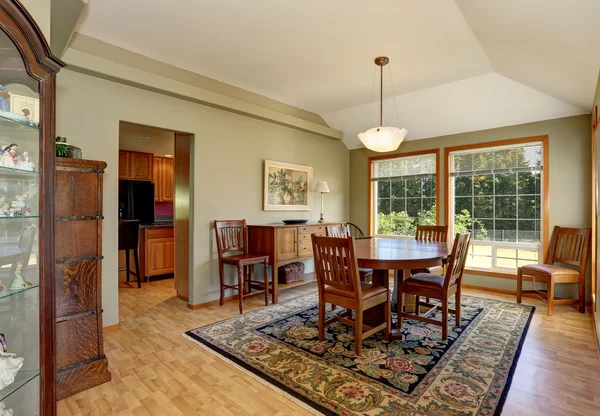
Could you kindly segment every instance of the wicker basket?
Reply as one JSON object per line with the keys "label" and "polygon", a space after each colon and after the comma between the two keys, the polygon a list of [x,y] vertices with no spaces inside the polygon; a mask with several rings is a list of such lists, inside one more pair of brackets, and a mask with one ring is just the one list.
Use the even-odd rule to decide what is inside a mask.
{"label": "wicker basket", "polygon": [[304,279],[304,263],[300,262],[292,263],[278,268],[278,282],[281,284],[290,283],[300,281]]}

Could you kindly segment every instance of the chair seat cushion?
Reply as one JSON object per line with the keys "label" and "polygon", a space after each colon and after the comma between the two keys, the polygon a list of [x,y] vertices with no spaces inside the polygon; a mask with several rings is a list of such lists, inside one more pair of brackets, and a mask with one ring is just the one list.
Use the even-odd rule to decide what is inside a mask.
{"label": "chair seat cushion", "polygon": [[443,274],[445,269],[441,266],[435,266],[430,268],[412,269],[410,274],[414,275],[422,273],[431,274]]}
{"label": "chair seat cushion", "polygon": [[530,265],[522,266],[521,269],[523,274],[527,275],[528,272],[547,275],[572,275],[579,276],[580,273],[578,271],[565,267],[549,264],[532,264]]}
{"label": "chair seat cushion", "polygon": [[[388,289],[382,286],[361,282],[361,289],[364,300],[369,298],[386,292]],[[329,294],[346,297],[351,297],[349,293],[346,291],[336,288],[332,286],[325,286],[325,293]]]}
{"label": "chair seat cushion", "polygon": [[444,286],[445,276],[435,274],[423,273],[419,273],[403,281],[403,285],[408,285],[422,287],[427,288],[440,289]]}

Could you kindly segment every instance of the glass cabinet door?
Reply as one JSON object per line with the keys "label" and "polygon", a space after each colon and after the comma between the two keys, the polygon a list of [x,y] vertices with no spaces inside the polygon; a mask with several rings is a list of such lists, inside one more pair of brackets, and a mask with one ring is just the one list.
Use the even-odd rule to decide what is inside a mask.
{"label": "glass cabinet door", "polygon": [[10,38],[0,29],[0,335],[0,408],[13,409],[14,415],[40,415],[40,338],[41,328],[40,323],[39,220],[40,185],[39,176],[40,134],[39,123],[40,111],[38,82],[28,75],[21,54]]}

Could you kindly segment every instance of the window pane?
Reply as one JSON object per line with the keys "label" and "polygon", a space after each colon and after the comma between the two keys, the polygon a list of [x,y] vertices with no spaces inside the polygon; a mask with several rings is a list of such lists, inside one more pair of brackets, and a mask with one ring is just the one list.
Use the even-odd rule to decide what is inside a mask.
{"label": "window pane", "polygon": [[494,180],[493,175],[482,175],[478,176],[473,176],[473,191],[475,196],[480,195],[493,195],[494,189]]}
{"label": "window pane", "polygon": [[497,150],[493,153],[495,153],[495,164],[494,169],[499,169],[512,168],[517,166],[517,149],[505,149],[503,150]]}
{"label": "window pane", "polygon": [[407,212],[410,217],[417,217],[419,212],[420,210],[421,212],[421,199],[419,198],[407,198],[406,201],[406,208]]}
{"label": "window pane", "polygon": [[481,268],[491,268],[492,266],[492,258],[490,257],[486,257],[474,255],[473,258],[471,265],[472,267]]}
{"label": "window pane", "polygon": [[495,218],[516,218],[516,205],[517,197],[495,197]]}
{"label": "window pane", "polygon": [[515,259],[497,258],[496,267],[516,269],[517,267],[517,260]]}
{"label": "window pane", "polygon": [[456,196],[471,196],[473,193],[472,184],[472,180],[470,176],[468,177],[454,177],[454,190]]}
{"label": "window pane", "polygon": [[453,156],[454,162],[454,172],[470,171],[474,170],[473,169],[472,158],[472,154],[458,154]]}
{"label": "window pane", "polygon": [[486,220],[476,219],[478,220],[474,220],[473,229],[473,239],[480,241],[486,241],[493,240],[494,232],[494,220],[490,219]]}
{"label": "window pane", "polygon": [[495,220],[495,241],[516,242],[516,220]]}
{"label": "window pane", "polygon": [[478,153],[473,155],[473,171],[482,170],[490,170],[494,168],[494,158],[493,151],[486,151]]}
{"label": "window pane", "polygon": [[542,157],[542,145],[535,145],[533,146],[528,146],[517,149],[517,163],[518,167],[531,167],[529,168],[541,167]]}
{"label": "window pane", "polygon": [[473,218],[493,218],[493,197],[474,197],[474,209]]}
{"label": "window pane", "polygon": [[436,195],[436,179],[434,178],[424,178],[423,181],[423,196],[426,197],[435,197]]}
{"label": "window pane", "polygon": [[406,196],[409,197],[420,197],[421,195],[421,180],[419,179],[408,179],[410,180],[406,180]]}
{"label": "window pane", "polygon": [[378,199],[378,208],[377,210],[378,214],[389,214],[390,212],[390,199]]}
{"label": "window pane", "polygon": [[391,201],[391,208],[392,212],[396,212],[398,213],[406,210],[405,203],[406,199],[404,198],[393,198]]}
{"label": "window pane", "polygon": [[388,180],[384,180],[380,181],[377,181],[377,194],[378,198],[389,198],[390,196],[390,181]]}
{"label": "window pane", "polygon": [[473,244],[473,254],[483,256],[492,256],[492,246],[475,244],[474,246]]}
{"label": "window pane", "polygon": [[518,256],[519,260],[527,260],[537,262],[539,254],[538,251],[529,250],[525,250],[519,249],[518,252]]}
{"label": "window pane", "polygon": [[392,180],[391,183],[391,196],[393,197],[400,198],[404,198],[405,196],[405,180],[401,179],[397,180]]}
{"label": "window pane", "polygon": [[527,242],[536,243],[540,242],[540,230],[541,220],[518,220],[518,238],[519,242]]}
{"label": "window pane", "polygon": [[428,210],[432,210],[436,205],[435,198],[423,198],[422,202],[424,211]]}
{"label": "window pane", "polygon": [[506,173],[504,174],[496,174],[496,182],[495,195],[512,195],[516,194],[516,185],[517,173]]}
{"label": "window pane", "polygon": [[540,173],[520,172],[518,175],[518,190],[519,194],[541,194],[540,183]]}
{"label": "window pane", "polygon": [[416,228],[414,224],[414,220],[406,215],[406,211],[401,213],[392,215],[392,222],[391,220],[392,232],[389,234],[397,235],[410,236],[414,236]]}
{"label": "window pane", "polygon": [[507,258],[511,258],[513,259],[517,257],[517,251],[516,249],[506,248],[497,248],[497,256],[500,257]]}
{"label": "window pane", "polygon": [[518,213],[519,219],[537,219],[541,218],[541,213],[540,196],[525,196],[518,198]]}
{"label": "window pane", "polygon": [[473,199],[470,197],[456,197],[455,200],[455,206],[454,210],[455,214],[460,214],[463,210],[467,210],[470,214],[472,210],[472,203]]}

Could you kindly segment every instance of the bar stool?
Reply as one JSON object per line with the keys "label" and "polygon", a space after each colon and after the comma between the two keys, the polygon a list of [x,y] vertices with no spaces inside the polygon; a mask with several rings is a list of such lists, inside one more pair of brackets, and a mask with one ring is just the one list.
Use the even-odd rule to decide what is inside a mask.
{"label": "bar stool", "polygon": [[[126,281],[130,282],[130,275],[136,276],[137,280],[138,288],[141,288],[141,279],[138,254],[139,232],[139,220],[121,220],[119,223],[118,246],[118,250],[125,250],[126,254],[126,267],[117,269],[120,271],[126,271]],[[134,261],[135,265],[135,272],[130,269],[130,250],[133,250]]]}

